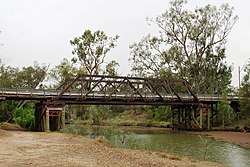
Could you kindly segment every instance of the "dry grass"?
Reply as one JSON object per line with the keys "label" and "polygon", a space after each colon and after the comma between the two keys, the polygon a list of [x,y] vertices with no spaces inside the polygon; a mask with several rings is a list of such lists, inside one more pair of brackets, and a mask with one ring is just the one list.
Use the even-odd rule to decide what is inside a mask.
{"label": "dry grass", "polygon": [[9,130],[25,130],[17,124],[13,124],[5,122],[1,122],[3,123],[0,123],[0,129]]}
{"label": "dry grass", "polygon": [[101,144],[107,147],[112,147],[112,145],[107,141],[101,137],[97,137],[96,139],[95,137],[95,141],[98,143],[102,143]]}
{"label": "dry grass", "polygon": [[179,156],[175,155],[171,155],[164,153],[158,153],[159,156],[163,158],[167,158],[167,159],[180,161],[181,159]]}

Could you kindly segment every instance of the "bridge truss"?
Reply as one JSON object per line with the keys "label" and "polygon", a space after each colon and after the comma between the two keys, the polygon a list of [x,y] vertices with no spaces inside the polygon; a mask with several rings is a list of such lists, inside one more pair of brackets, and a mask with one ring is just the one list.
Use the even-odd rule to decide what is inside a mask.
{"label": "bridge truss", "polygon": [[[215,102],[213,101],[202,103],[193,91],[190,84],[184,80],[173,80],[153,78],[126,77],[116,76],[89,75],[79,75],[75,78],[65,82],[57,89],[61,91],[54,100],[64,99],[69,104],[97,104],[120,105],[166,105],[171,107],[172,113],[172,127],[179,129],[204,129],[204,124],[206,129],[210,129],[210,121],[213,126],[213,119],[216,114]],[[65,95],[69,95],[76,98],[72,100],[67,100]],[[74,90],[82,92],[78,96]]]}
{"label": "bridge truss", "polygon": [[[173,80],[150,78],[128,77],[114,76],[92,75],[78,75],[75,79],[68,80],[61,85],[58,89],[60,92],[58,96],[53,99],[56,100],[63,99],[68,103],[101,104],[124,105],[173,105],[171,104],[180,105],[198,105],[200,104],[199,100],[195,94],[192,90],[190,84],[183,80]],[[70,95],[71,99],[74,98],[73,101],[67,100],[68,96],[66,95]]]}
{"label": "bridge truss", "polygon": [[[206,97],[202,98],[192,91],[191,85],[186,80],[173,80],[153,78],[128,77],[118,76],[90,75],[80,74],[70,79],[69,79],[59,86],[57,90],[36,90],[10,89],[12,90],[3,89],[0,93],[0,100],[37,100],[41,103],[37,103],[35,115],[36,119],[36,127],[38,131],[46,131],[50,129],[50,124],[52,124],[56,127],[63,127],[65,122],[64,117],[65,113],[64,106],[67,105],[77,104],[82,105],[88,104],[95,105],[152,105],[156,106],[163,105],[170,106],[173,115],[172,120],[173,128],[184,129],[207,129],[209,130],[217,113],[217,104],[220,99],[219,97]],[[233,96],[231,101],[235,103]]]}

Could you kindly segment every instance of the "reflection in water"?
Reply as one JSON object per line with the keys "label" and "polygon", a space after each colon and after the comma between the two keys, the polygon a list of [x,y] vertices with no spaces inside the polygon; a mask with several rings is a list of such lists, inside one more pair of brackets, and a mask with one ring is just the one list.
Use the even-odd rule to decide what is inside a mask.
{"label": "reflection in water", "polygon": [[165,132],[163,133],[151,133],[143,132],[145,133],[136,134],[135,137],[148,145],[152,146],[157,150],[158,150],[178,155],[184,156],[195,157],[200,159],[204,159],[220,163],[227,164],[233,167],[246,167],[250,166],[250,149],[243,148],[236,145],[224,142],[219,141],[215,141],[210,138],[204,137],[206,136],[199,137],[199,135],[193,135],[178,133]]}
{"label": "reflection in water", "polygon": [[243,153],[238,149],[237,148],[237,147],[233,145],[227,144],[226,147],[227,145],[228,160],[230,161],[229,164],[230,164],[234,167],[246,167],[248,166],[247,163],[243,157],[245,156],[241,154]]}

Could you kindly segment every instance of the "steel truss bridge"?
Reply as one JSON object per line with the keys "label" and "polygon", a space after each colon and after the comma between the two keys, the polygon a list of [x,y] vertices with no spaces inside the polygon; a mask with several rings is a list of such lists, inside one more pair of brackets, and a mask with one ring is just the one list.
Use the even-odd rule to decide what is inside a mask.
{"label": "steel truss bridge", "polygon": [[[40,131],[49,130],[48,120],[50,116],[62,116],[62,113],[64,105],[79,104],[108,105],[169,105],[173,111],[173,119],[177,121],[177,128],[192,128],[194,127],[203,129],[203,124],[202,115],[206,115],[206,119],[207,129],[210,129],[210,121],[213,125],[213,119],[217,112],[216,107],[218,102],[226,98],[216,95],[201,95],[194,93],[191,86],[186,80],[173,80],[153,78],[126,77],[120,76],[88,75],[80,74],[71,79],[69,79],[62,84],[56,89],[29,89],[15,88],[17,89],[0,88],[0,100],[36,100],[40,101],[36,108],[36,119],[37,129]],[[227,96],[226,100],[231,102],[232,106],[237,106],[238,96]],[[44,116],[46,112],[46,107],[48,111],[47,117]],[[47,126],[43,125],[47,119]],[[59,122],[64,122],[61,118]],[[198,117],[200,122],[196,121]],[[173,121],[173,127],[175,122]]]}

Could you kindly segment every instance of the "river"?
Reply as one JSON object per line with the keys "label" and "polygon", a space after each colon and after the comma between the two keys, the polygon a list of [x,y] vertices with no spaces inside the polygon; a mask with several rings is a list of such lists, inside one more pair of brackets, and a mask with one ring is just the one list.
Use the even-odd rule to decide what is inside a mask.
{"label": "river", "polygon": [[[179,156],[183,156],[188,157],[204,160],[216,162],[234,167],[250,167],[250,149],[241,147],[237,145],[230,143],[221,141],[217,141],[204,135],[190,134],[185,133],[177,131],[172,131],[148,130],[137,128],[127,130],[134,133],[128,135],[127,138],[133,139],[132,143],[136,142],[142,143],[131,146],[131,142],[124,142],[124,144],[128,143],[130,146],[120,146],[127,148],[140,148],[165,152]],[[86,127],[85,125],[84,130],[85,135],[88,134],[98,133],[99,134],[104,134],[107,128],[91,127]],[[115,140],[119,139],[122,142],[124,135],[111,128],[112,133],[109,134],[113,135],[110,139],[111,142],[116,142]],[[114,137],[114,135],[120,135],[119,138]],[[126,136],[128,134],[125,131]]]}
{"label": "river", "polygon": [[220,141],[216,141],[203,135],[194,135],[176,132],[170,132],[144,131],[135,133],[135,138],[155,147],[158,150],[165,152],[182,156],[194,157],[202,160],[203,159],[224,164],[227,164],[233,167],[250,167],[250,149],[245,148],[229,143]]}

